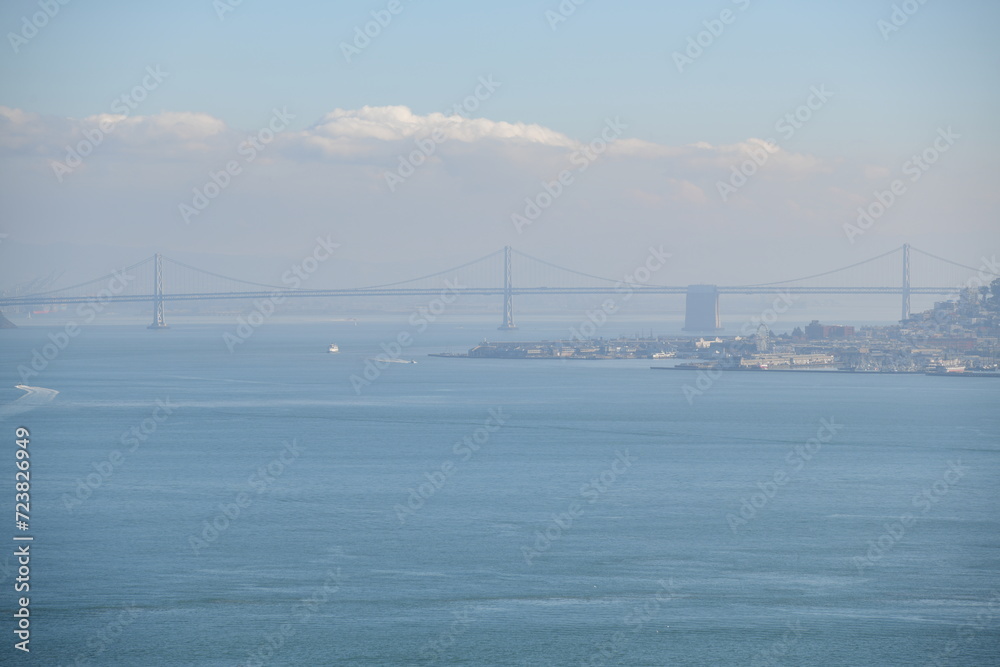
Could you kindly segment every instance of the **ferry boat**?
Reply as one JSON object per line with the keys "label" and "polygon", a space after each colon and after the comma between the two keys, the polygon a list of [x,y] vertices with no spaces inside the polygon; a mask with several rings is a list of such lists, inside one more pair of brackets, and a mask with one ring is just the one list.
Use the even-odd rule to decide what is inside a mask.
{"label": "ferry boat", "polygon": [[339,346],[335,343],[331,343],[328,349],[328,353],[337,353],[340,351]]}
{"label": "ferry boat", "polygon": [[940,375],[947,374],[964,373],[966,369],[965,365],[934,364],[927,367],[924,374],[931,375]]}

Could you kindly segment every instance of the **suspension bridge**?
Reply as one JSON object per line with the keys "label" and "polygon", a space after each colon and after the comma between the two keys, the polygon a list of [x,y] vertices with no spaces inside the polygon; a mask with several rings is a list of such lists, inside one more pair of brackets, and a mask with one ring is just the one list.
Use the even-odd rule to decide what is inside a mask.
{"label": "suspension bridge", "polygon": [[309,289],[261,283],[220,275],[158,254],[104,276],[80,284],[43,291],[31,291],[33,286],[0,292],[0,308],[65,307],[74,304],[97,304],[149,302],[154,317],[149,329],[166,329],[165,304],[195,301],[241,299],[438,296],[445,285],[454,294],[502,297],[502,317],[499,329],[515,329],[514,298],[548,295],[684,295],[686,299],[685,330],[708,331],[721,329],[719,301],[720,295],[815,294],[846,295],[898,295],[901,299],[901,318],[909,318],[911,295],[955,295],[976,276],[983,285],[1000,276],[990,267],[977,268],[943,258],[907,245],[847,266],[790,280],[741,285],[667,285],[651,282],[654,272],[648,261],[627,277],[614,279],[567,268],[507,247],[461,265],[414,278],[384,284],[330,289]]}

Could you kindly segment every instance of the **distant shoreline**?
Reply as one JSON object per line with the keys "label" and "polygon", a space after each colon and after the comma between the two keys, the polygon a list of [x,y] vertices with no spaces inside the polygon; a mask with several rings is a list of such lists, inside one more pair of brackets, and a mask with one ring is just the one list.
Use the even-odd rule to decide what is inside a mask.
{"label": "distant shoreline", "polygon": [[[677,371],[709,371],[732,372],[789,373],[814,373],[864,375],[918,375],[955,377],[1000,378],[1000,372],[977,372],[971,371],[947,373],[929,373],[921,370],[909,371],[864,371],[830,368],[784,368],[764,369],[752,367],[734,367],[730,368],[703,366],[680,365],[678,366],[650,366],[650,370]],[[428,353],[429,357],[472,359],[498,359],[506,361],[548,360],[581,361],[612,361],[630,359],[623,357],[557,357],[553,356],[511,357],[492,356],[488,357],[473,357],[465,353]],[[631,358],[632,361],[640,358]]]}
{"label": "distant shoreline", "polygon": [[651,370],[689,371],[708,370],[729,372],[734,371],[740,372],[787,373],[828,373],[859,375],[873,375],[877,374],[888,375],[896,375],[909,374],[933,376],[968,377],[1000,377],[1000,372],[974,372],[932,373],[924,371],[861,371],[842,369],[823,369],[811,368],[793,369],[789,368],[779,369],[765,369],[748,367],[736,368],[677,366],[673,367],[651,366]]}

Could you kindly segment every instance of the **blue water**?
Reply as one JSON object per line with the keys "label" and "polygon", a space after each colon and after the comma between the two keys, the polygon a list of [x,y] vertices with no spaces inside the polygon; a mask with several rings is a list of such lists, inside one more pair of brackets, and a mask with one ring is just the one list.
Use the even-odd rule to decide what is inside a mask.
{"label": "blue water", "polygon": [[[467,360],[426,357],[428,351],[460,351],[498,332],[486,323],[440,326],[420,334],[401,356],[420,363],[389,365],[357,394],[349,379],[407,324],[267,324],[231,353],[222,339],[231,325],[181,324],[160,333],[133,326],[89,327],[25,384],[60,392],[23,393],[17,371],[56,329],[36,327],[0,332],[0,429],[12,481],[15,426],[31,431],[31,656],[13,649],[13,619],[3,621],[0,663],[51,665],[580,665],[1000,665],[1000,380],[899,376],[727,373],[709,383],[692,373],[651,371],[649,361],[590,362]],[[3,609],[15,609],[11,547],[0,558]],[[558,337],[565,326],[517,332],[521,338]],[[325,354],[335,340],[344,352]]]}

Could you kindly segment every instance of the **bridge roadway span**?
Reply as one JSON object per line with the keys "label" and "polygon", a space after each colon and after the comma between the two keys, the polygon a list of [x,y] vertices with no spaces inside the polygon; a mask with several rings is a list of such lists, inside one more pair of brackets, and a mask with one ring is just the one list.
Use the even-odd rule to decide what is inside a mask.
{"label": "bridge roadway span", "polygon": [[[483,288],[446,287],[442,288],[358,288],[306,290],[298,289],[280,289],[238,292],[193,293],[131,294],[99,294],[79,296],[40,296],[0,297],[0,307],[92,303],[106,303],[148,302],[160,298],[164,301],[182,301],[268,298],[278,296],[285,298],[381,297],[388,296],[438,296],[444,293],[490,296],[503,296],[506,292],[503,287]],[[688,294],[688,286],[623,285],[598,287],[511,287],[510,296],[565,295],[621,295],[629,293],[630,287],[633,295],[645,295]],[[858,287],[726,286],[715,286],[717,294],[759,295],[774,294],[838,294],[843,295],[876,294],[902,295],[905,288],[872,286]],[[909,287],[908,292],[913,295],[949,295],[957,292],[954,286],[944,287]]]}

